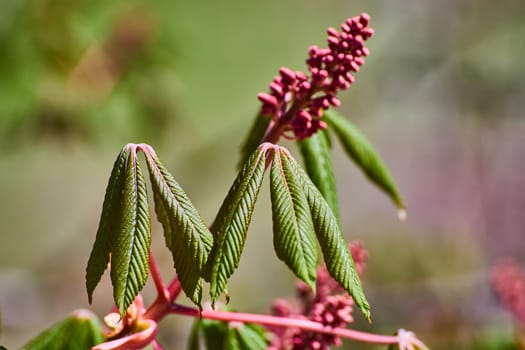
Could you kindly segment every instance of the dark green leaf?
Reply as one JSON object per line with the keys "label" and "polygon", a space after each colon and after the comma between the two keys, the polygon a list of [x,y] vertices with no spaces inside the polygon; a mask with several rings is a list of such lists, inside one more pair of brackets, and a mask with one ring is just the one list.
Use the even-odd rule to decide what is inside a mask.
{"label": "dark green leaf", "polygon": [[227,346],[228,331],[228,324],[224,322],[212,320],[204,320],[204,319],[200,321],[201,325],[200,326],[202,330],[205,342],[206,349],[212,350],[230,350]]}
{"label": "dark green leaf", "polygon": [[334,111],[330,110],[325,112],[324,119],[337,135],[348,155],[364,173],[368,178],[389,196],[398,208],[400,217],[404,216],[404,205],[400,197],[393,179],[389,171],[381,158],[377,152],[360,130],[355,127],[351,122]]}
{"label": "dark green leaf", "polygon": [[122,219],[119,232],[113,247],[111,259],[111,277],[115,302],[122,316],[145,284],[147,279],[149,267],[149,253],[151,240],[149,207],[145,180],[138,164],[135,150],[133,150],[128,158],[126,169],[122,208]]}
{"label": "dark green leaf", "polygon": [[254,208],[264,175],[267,149],[264,145],[257,149],[245,164],[235,180],[218,213],[212,228],[214,235],[214,244],[210,256],[208,270],[210,283],[210,295],[214,301],[225,289],[228,279],[238,265],[244,244]]}
{"label": "dark green leaf", "polygon": [[311,179],[320,191],[332,210],[339,222],[339,212],[338,199],[336,189],[336,182],[332,162],[332,157],[330,151],[330,147],[328,139],[328,133],[325,131],[320,131],[311,137],[299,142],[300,150],[304,160],[306,170]]}
{"label": "dark green leaf", "polygon": [[336,218],[323,196],[312,182],[306,173],[291,156],[287,155],[283,152],[283,157],[287,156],[289,163],[294,172],[295,176],[301,181],[303,187],[306,192],[309,205],[315,230],[323,255],[327,269],[332,277],[352,296],[356,304],[364,314],[368,320],[370,317],[370,308],[362,289],[360,279],[355,267],[354,262],[344,237],[340,229]]}
{"label": "dark green leaf", "polygon": [[301,185],[294,176],[286,156],[281,155],[282,149],[278,149],[274,154],[271,169],[271,194],[274,240],[274,246],[277,256],[302,280],[315,290],[316,273],[318,257],[317,247],[315,234],[307,199]]}
{"label": "dark green leaf", "polygon": [[77,310],[72,315],[61,321],[55,324],[43,332],[23,346],[21,350],[86,350],[96,345],[105,341],[101,325],[96,316],[87,310]]}
{"label": "dark green leaf", "polygon": [[92,303],[92,295],[95,288],[99,282],[108,264],[115,234],[120,231],[120,220],[122,211],[122,207],[121,203],[124,184],[124,174],[126,165],[126,161],[129,154],[128,149],[124,148],[119,154],[114,164],[113,169],[107,187],[103,207],[94,245],[91,252],[86,270],[86,286],[88,295],[89,303]]}
{"label": "dark green leaf", "polygon": [[262,142],[267,128],[272,118],[268,116],[262,116],[261,114],[257,114],[255,118],[251,128],[244,141],[241,147],[240,158],[238,165],[239,170],[243,166],[250,156],[257,148]]}
{"label": "dark green leaf", "polygon": [[200,305],[201,295],[200,279],[212,246],[212,236],[198,212],[180,186],[162,164],[154,153],[146,153],[147,162],[154,194],[157,217],[164,229],[166,243],[171,251],[173,256],[174,265],[183,289],[188,297]]}

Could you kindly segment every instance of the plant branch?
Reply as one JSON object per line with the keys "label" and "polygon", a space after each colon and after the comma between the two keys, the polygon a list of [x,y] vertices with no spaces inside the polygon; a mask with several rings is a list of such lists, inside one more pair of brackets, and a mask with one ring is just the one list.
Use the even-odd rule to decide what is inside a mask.
{"label": "plant branch", "polygon": [[345,328],[336,328],[328,327],[320,323],[312,321],[293,318],[254,314],[213,310],[205,310],[199,311],[198,309],[176,304],[172,304],[170,311],[171,313],[216,320],[221,321],[230,322],[235,321],[245,323],[254,323],[262,325],[291,328],[298,328],[303,330],[329,334],[357,341],[374,344],[383,345],[398,344],[400,340],[398,336],[382,335],[373,334]]}
{"label": "plant branch", "polygon": [[166,300],[169,300],[170,295],[169,295],[168,291],[164,285],[160,271],[158,266],[155,260],[152,252],[150,250],[149,259],[149,266],[150,272],[156,288],[157,292],[159,298],[162,297]]}

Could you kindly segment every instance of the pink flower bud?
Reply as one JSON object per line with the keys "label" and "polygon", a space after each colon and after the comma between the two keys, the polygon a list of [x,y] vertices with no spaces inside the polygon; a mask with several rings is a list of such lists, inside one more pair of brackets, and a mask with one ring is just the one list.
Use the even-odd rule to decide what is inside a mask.
{"label": "pink flower bud", "polygon": [[275,82],[271,82],[269,88],[270,86],[270,90],[276,94],[276,95],[281,96],[284,94],[283,89],[283,88],[282,84],[279,84]]}
{"label": "pink flower bud", "polygon": [[339,32],[334,28],[331,27],[327,29],[327,32],[328,36],[334,37],[337,38],[339,37]]}
{"label": "pink flower bud", "polygon": [[267,93],[259,93],[257,96],[260,101],[266,104],[273,106],[277,106],[278,104],[277,98]]}
{"label": "pink flower bud", "polygon": [[328,37],[328,38],[327,42],[328,40],[329,45],[338,46],[339,44],[339,39],[334,37]]}
{"label": "pink flower bud", "polygon": [[281,76],[283,80],[283,82],[291,82],[295,81],[295,77],[296,79],[294,72],[289,69],[285,67],[281,67],[279,71]]}

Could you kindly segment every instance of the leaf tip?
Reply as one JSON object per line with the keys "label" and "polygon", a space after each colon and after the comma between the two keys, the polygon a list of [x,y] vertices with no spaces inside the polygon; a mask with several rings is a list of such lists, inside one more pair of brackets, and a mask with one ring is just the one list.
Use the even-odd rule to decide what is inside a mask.
{"label": "leaf tip", "polygon": [[407,220],[407,210],[405,208],[401,207],[402,208],[398,209],[397,216],[398,214],[398,219],[403,222]]}

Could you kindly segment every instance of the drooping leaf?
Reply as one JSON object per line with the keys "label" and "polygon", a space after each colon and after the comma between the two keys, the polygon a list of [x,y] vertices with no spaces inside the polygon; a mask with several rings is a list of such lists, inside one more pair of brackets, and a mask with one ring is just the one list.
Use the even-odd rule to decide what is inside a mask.
{"label": "drooping leaf", "polygon": [[299,142],[300,150],[304,160],[306,170],[312,181],[320,191],[332,210],[339,222],[339,210],[338,199],[336,189],[336,182],[333,169],[332,158],[330,151],[330,145],[328,139],[328,133],[325,131],[320,131],[311,137]]}
{"label": "drooping leaf", "polygon": [[267,116],[264,116],[258,113],[255,118],[253,122],[252,126],[246,137],[241,147],[240,154],[240,158],[238,164],[239,169],[245,164],[249,157],[257,148],[262,142],[267,128],[271,120],[271,118]]}
{"label": "drooping leaf", "polygon": [[98,318],[88,310],[77,310],[65,319],[53,325],[49,328],[41,333],[22,347],[22,350],[86,350],[104,341],[103,330]]}
{"label": "drooping leaf", "polygon": [[380,156],[362,132],[348,120],[334,111],[330,110],[325,112],[325,114],[323,118],[337,135],[347,154],[371,181],[387,194],[398,208],[401,217],[404,212],[404,205],[394,182],[393,178]]}
{"label": "drooping leaf", "polygon": [[330,274],[353,298],[356,304],[361,310],[368,320],[370,317],[370,308],[363,292],[360,279],[346,241],[340,229],[336,218],[325,199],[306,173],[289,154],[283,153],[283,157],[287,157],[291,168],[295,176],[302,184],[303,188],[306,193],[317,238],[321,248],[327,269]]}
{"label": "drooping leaf", "polygon": [[128,148],[124,147],[119,154],[114,164],[107,186],[103,207],[94,245],[91,252],[86,270],[86,286],[88,295],[89,303],[92,303],[92,295],[104,272],[108,265],[110,254],[116,233],[120,231],[120,220],[122,213],[122,194],[124,186],[124,175],[127,158],[129,154]]}
{"label": "drooping leaf", "polygon": [[149,253],[151,241],[151,233],[149,207],[145,181],[138,163],[135,150],[133,150],[127,160],[123,197],[121,225],[111,253],[111,278],[113,286],[113,293],[115,302],[122,316],[145,284],[149,269]]}
{"label": "drooping leaf", "polygon": [[271,193],[274,247],[277,255],[297,276],[315,290],[315,286],[318,255],[316,238],[307,199],[301,185],[294,176],[286,157],[281,155],[282,149],[277,149],[272,160],[271,171]]}
{"label": "drooping leaf", "polygon": [[162,164],[155,154],[147,152],[146,157],[154,194],[157,217],[162,224],[164,230],[166,243],[171,251],[173,256],[174,265],[183,289],[188,297],[198,305],[201,300],[201,294],[200,279],[212,247],[213,238],[198,212],[184,191]]}
{"label": "drooping leaf", "polygon": [[212,231],[214,235],[214,243],[207,268],[208,278],[211,283],[210,288],[210,294],[213,301],[225,290],[228,279],[238,265],[256,201],[262,182],[265,170],[266,154],[267,148],[263,144],[255,151],[242,168],[223,202],[212,227]]}

